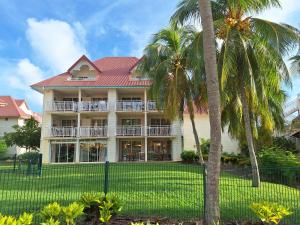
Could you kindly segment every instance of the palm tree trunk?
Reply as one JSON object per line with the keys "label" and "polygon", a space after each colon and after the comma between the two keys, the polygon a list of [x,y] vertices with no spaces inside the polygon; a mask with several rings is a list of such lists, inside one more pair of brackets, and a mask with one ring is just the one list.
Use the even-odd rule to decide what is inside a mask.
{"label": "palm tree trunk", "polygon": [[246,88],[241,85],[241,100],[243,111],[243,115],[245,126],[245,130],[248,147],[251,164],[252,170],[252,177],[253,175],[252,182],[252,186],[255,187],[259,187],[260,185],[260,177],[257,160],[254,147],[253,140],[252,130],[251,126],[250,117],[249,107],[247,101],[245,89]]}
{"label": "palm tree trunk", "polygon": [[210,0],[199,0],[199,9],[201,17],[201,22],[203,29],[203,39],[204,55],[206,75],[208,102],[210,125],[210,134],[211,142],[207,166],[206,198],[205,205],[205,222],[210,225],[218,221],[220,217],[219,202],[219,185],[221,153],[221,120],[220,99],[219,84],[217,72],[217,67],[216,52],[215,39],[211,6]]}
{"label": "palm tree trunk", "polygon": [[202,166],[204,163],[203,156],[202,154],[201,147],[198,135],[195,124],[194,117],[193,113],[189,112],[190,116],[190,118],[192,125],[193,133],[195,141],[196,146],[197,154],[199,158],[199,162]]}

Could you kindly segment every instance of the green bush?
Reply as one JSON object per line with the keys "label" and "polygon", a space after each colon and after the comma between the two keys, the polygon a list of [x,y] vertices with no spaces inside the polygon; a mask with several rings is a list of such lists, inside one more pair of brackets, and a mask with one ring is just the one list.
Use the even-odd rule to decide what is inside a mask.
{"label": "green bush", "polygon": [[32,223],[33,216],[32,214],[24,213],[18,218],[14,218],[16,217],[3,215],[0,214],[0,225],[31,225]]}
{"label": "green bush", "polygon": [[200,138],[201,148],[201,150],[203,154],[207,154],[209,153],[210,145],[210,139]]}
{"label": "green bush", "polygon": [[30,160],[31,162],[31,164],[38,164],[39,159],[40,155],[40,153],[36,152],[28,152],[24,153],[18,156],[18,159],[26,162],[29,163]]}
{"label": "green bush", "polygon": [[265,148],[260,151],[258,155],[258,159],[261,173],[262,176],[268,179],[271,179],[280,183],[290,184],[294,184],[300,181],[300,162],[296,155],[291,152],[281,149],[277,147],[272,147],[268,148]]}
{"label": "green bush", "polygon": [[6,144],[4,139],[2,138],[0,138],[0,156],[5,154],[8,148]]}
{"label": "green bush", "polygon": [[276,147],[281,149],[285,151],[297,152],[296,151],[296,146],[295,142],[294,142],[291,140],[284,137],[274,137],[273,140],[273,146],[277,146]]}
{"label": "green bush", "polygon": [[192,162],[196,162],[198,158],[198,157],[195,151],[188,151],[186,150],[181,153],[181,158],[183,162],[187,162],[191,163]]}

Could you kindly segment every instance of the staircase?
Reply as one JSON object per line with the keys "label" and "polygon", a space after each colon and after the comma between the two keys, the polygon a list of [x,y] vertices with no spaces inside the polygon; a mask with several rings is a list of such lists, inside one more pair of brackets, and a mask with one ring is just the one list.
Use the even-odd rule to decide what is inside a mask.
{"label": "staircase", "polygon": [[300,120],[297,119],[300,118],[300,95],[299,93],[297,97],[286,104],[285,103],[284,110],[284,114],[287,126],[287,131],[285,135],[288,136],[290,136],[300,131]]}

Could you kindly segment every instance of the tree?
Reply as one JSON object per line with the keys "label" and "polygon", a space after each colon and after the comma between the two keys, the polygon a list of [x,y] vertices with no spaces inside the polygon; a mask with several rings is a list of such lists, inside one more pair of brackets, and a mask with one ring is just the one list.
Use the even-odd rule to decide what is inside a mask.
{"label": "tree", "polygon": [[197,84],[202,82],[194,79],[195,72],[188,61],[190,56],[187,47],[191,41],[191,38],[197,36],[194,27],[187,27],[183,28],[171,26],[171,27],[162,30],[155,34],[151,43],[144,49],[144,56],[138,67],[138,73],[146,75],[153,81],[149,91],[151,97],[156,100],[159,108],[164,108],[164,112],[166,117],[172,120],[176,118],[182,119],[183,115],[183,108],[186,103],[189,113],[200,163],[204,164],[201,150],[200,143],[195,124],[194,117],[194,106],[200,106],[201,102],[205,101],[205,98],[201,98],[197,95],[203,91],[199,90],[202,86]]}
{"label": "tree", "polygon": [[11,146],[15,145],[22,148],[26,148],[26,151],[32,150],[37,151],[40,146],[41,130],[37,121],[32,117],[26,121],[24,126],[15,125],[13,127],[15,131],[14,132],[6,133],[4,136],[5,141],[7,146]]}
{"label": "tree", "polygon": [[199,0],[198,8],[201,16],[201,22],[203,29],[203,41],[205,69],[206,73],[207,87],[208,104],[210,124],[210,134],[211,142],[208,160],[207,180],[206,187],[207,193],[205,204],[206,202],[205,222],[212,225],[214,222],[219,221],[220,216],[219,203],[219,183],[220,169],[221,147],[221,118],[220,101],[219,84],[217,70],[217,65],[215,39],[211,3],[209,0]]}
{"label": "tree", "polygon": [[0,138],[0,155],[4,154],[7,150],[7,146],[4,139]]}
{"label": "tree", "polygon": [[[218,69],[220,80],[220,87],[222,91],[222,109],[228,108],[227,103],[234,104],[234,108],[237,113],[231,115],[235,120],[237,125],[232,127],[239,128],[243,127],[248,147],[251,162],[253,178],[253,186],[257,187],[261,184],[255,150],[254,138],[257,127],[262,126],[271,132],[274,127],[276,114],[269,111],[272,107],[270,103],[270,97],[272,90],[279,91],[282,80],[289,84],[289,74],[283,58],[297,43],[299,37],[298,32],[295,28],[285,24],[278,24],[258,18],[250,16],[252,14],[257,14],[266,9],[273,6],[280,6],[279,0],[269,0],[263,1],[259,0],[247,1],[234,0],[230,1],[221,0],[211,1],[213,13],[213,22],[217,37],[220,41],[220,48],[218,48]],[[183,0],[173,18],[182,22],[192,18],[196,18],[200,16],[196,9],[198,5],[198,0]],[[230,122],[222,119],[224,126]],[[238,133],[236,129],[233,133]]]}

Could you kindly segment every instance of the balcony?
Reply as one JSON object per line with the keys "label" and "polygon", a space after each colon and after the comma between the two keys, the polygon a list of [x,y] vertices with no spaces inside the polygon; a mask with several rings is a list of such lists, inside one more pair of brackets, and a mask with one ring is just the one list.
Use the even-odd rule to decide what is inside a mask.
{"label": "balcony", "polygon": [[101,127],[80,127],[80,137],[107,137],[107,127],[105,126]]}
{"label": "balcony", "polygon": [[143,101],[128,101],[124,100],[122,101],[117,101],[116,106],[116,111],[129,112],[140,112],[144,111],[145,107],[145,105]]}
{"label": "balcony", "polygon": [[157,105],[155,101],[148,101],[147,104],[147,110],[150,111],[157,111],[158,109],[157,110]]}
{"label": "balcony", "polygon": [[48,104],[46,106],[46,111],[66,112],[78,111],[78,103],[73,101],[50,101],[52,102],[48,102]]}
{"label": "balcony", "polygon": [[80,105],[80,111],[93,112],[106,112],[107,110],[107,101],[82,101]]}
{"label": "balcony", "polygon": [[50,136],[53,137],[76,137],[77,135],[77,128],[75,127],[51,127],[50,132]]}
{"label": "balcony", "polygon": [[117,136],[144,136],[144,127],[140,125],[135,125],[137,126],[117,126],[116,133]]}
{"label": "balcony", "polygon": [[156,137],[159,136],[174,136],[175,134],[174,127],[170,125],[164,125],[162,126],[148,126],[147,129],[147,135],[150,136]]}

